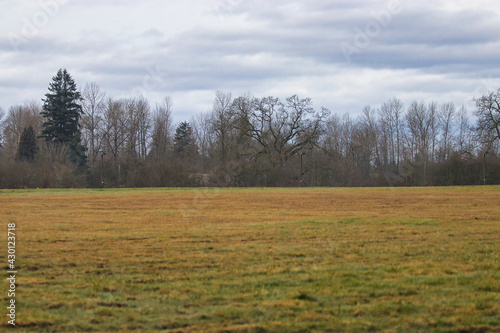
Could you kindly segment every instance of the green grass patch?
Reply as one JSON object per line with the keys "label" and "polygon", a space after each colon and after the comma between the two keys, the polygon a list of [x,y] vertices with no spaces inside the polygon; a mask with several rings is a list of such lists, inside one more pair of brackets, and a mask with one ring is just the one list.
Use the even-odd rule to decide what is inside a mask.
{"label": "green grass patch", "polygon": [[476,188],[366,189],[188,189],[0,191],[0,219],[3,225],[16,222],[18,281],[16,297],[18,303],[17,330],[21,332],[145,332],[149,331],[190,332],[500,332],[500,252],[498,187]]}

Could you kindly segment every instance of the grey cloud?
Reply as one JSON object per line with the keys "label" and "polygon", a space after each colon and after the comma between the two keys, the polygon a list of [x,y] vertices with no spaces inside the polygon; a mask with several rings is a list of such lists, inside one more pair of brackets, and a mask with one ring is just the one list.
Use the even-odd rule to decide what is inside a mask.
{"label": "grey cloud", "polygon": [[156,38],[160,38],[164,37],[164,34],[160,31],[157,29],[155,29],[153,28],[143,32],[142,35],[142,36],[147,38],[150,37]]}
{"label": "grey cloud", "polygon": [[[103,1],[90,1],[88,5],[94,7],[100,30],[94,29],[89,25],[79,27],[78,34],[41,35],[34,38],[17,53],[11,52],[8,40],[5,36],[0,37],[0,50],[4,67],[22,68],[23,75],[18,78],[0,73],[0,99],[9,100],[12,86],[22,90],[22,82],[30,81],[29,72],[44,76],[44,81],[30,83],[29,94],[38,86],[41,99],[52,76],[59,67],[68,67],[74,76],[82,81],[96,81],[111,95],[127,96],[136,87],[156,74],[156,83],[150,88],[152,95],[169,94],[173,92],[212,91],[219,89],[234,89],[235,93],[250,91],[264,91],[270,87],[276,92],[289,92],[289,82],[299,82],[297,89],[330,104],[324,106],[346,110],[361,110],[365,103],[377,103],[377,98],[415,95],[416,100],[430,96],[456,94],[471,95],[469,91],[482,77],[500,77],[499,55],[500,41],[497,33],[500,29],[500,20],[494,12],[473,8],[461,11],[445,11],[433,6],[405,6],[403,12],[392,16],[389,24],[381,28],[377,36],[370,38],[369,44],[353,54],[351,64],[347,63],[340,47],[343,43],[352,43],[356,28],[363,30],[368,22],[373,21],[373,13],[387,8],[387,2],[362,0],[354,1],[291,1],[279,0],[270,2],[257,1],[232,1],[218,14],[212,5],[207,5],[206,14],[197,25],[175,32],[161,28],[161,22],[148,22],[147,18],[140,17],[139,29],[131,31],[123,21],[123,30],[105,31],[106,17],[98,16]],[[107,2],[105,6],[129,6],[133,11],[134,1],[122,0],[111,3]],[[75,12],[81,6],[87,6],[87,2],[70,2],[68,8]],[[167,10],[170,5],[154,1],[153,11]],[[381,78],[382,85],[372,77],[378,75],[387,76],[388,72],[394,79]],[[176,103],[178,109],[183,109],[181,101]],[[193,104],[206,105],[206,101],[201,101]],[[373,83],[368,90],[365,82]],[[120,22],[120,18],[114,18],[113,23]],[[68,21],[72,17],[60,17]],[[159,73],[151,74],[151,68]]]}

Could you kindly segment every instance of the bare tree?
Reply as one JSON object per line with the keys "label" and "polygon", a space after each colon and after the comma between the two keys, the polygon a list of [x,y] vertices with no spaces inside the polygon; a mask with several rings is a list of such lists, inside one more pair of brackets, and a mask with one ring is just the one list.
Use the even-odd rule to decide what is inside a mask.
{"label": "bare tree", "polygon": [[432,115],[427,107],[423,104],[418,104],[417,102],[413,102],[410,106],[406,115],[406,122],[411,136],[409,137],[410,143],[414,148],[413,150],[414,154],[420,153],[427,157],[429,156],[429,142],[431,138]]}
{"label": "bare tree", "polygon": [[342,118],[336,114],[332,114],[325,122],[325,129],[321,138],[321,149],[326,156],[328,164],[324,167],[330,172],[330,177],[335,185],[345,185],[349,182],[347,179],[353,170],[353,167],[351,155],[351,128],[352,123],[349,118],[348,113]]}
{"label": "bare tree", "polygon": [[374,168],[380,168],[381,160],[379,152],[377,126],[375,116],[375,111],[369,106],[365,106],[360,117],[357,120],[351,130],[351,146],[350,146],[352,157],[353,166],[355,167],[355,177],[353,180],[355,185],[367,184],[370,180],[370,176]]}
{"label": "bare tree", "polygon": [[452,148],[453,134],[453,128],[455,120],[457,115],[455,105],[452,103],[446,103],[441,106],[438,117],[439,123],[442,130],[442,139],[441,156],[441,160],[443,161],[447,160],[450,156]]}
{"label": "bare tree", "polygon": [[125,134],[125,154],[127,158],[137,159],[138,155],[137,147],[138,143],[138,123],[136,105],[135,99],[123,99],[124,112]]}
{"label": "bare tree", "polygon": [[421,168],[422,172],[422,177],[421,184],[426,184],[427,178],[427,169],[429,158],[429,148],[432,136],[432,128],[433,116],[429,109],[422,103],[413,102],[410,106],[406,114],[405,118],[408,130],[406,139],[411,155],[409,160]]}
{"label": "bare tree", "polygon": [[172,107],[173,103],[170,97],[166,96],[161,104],[156,105],[156,109],[153,116],[152,133],[152,145],[151,154],[156,161],[166,159],[172,146]]}
{"label": "bare tree", "polygon": [[8,114],[4,122],[4,127],[3,129],[5,145],[5,150],[6,156],[13,158],[15,157],[22,133],[25,128],[32,126],[37,136],[41,134],[42,117],[40,113],[41,111],[41,105],[35,101],[25,102],[25,105],[18,105],[10,107]]}
{"label": "bare tree", "polygon": [[[295,95],[287,98],[285,103],[281,102],[278,98],[270,97],[254,100],[252,110],[248,113],[239,115],[240,119],[245,119],[248,121],[244,124],[247,130],[247,135],[256,140],[260,147],[255,157],[267,155],[273,165],[278,165],[282,166],[289,158],[308,146],[317,145],[319,137],[323,129],[324,121],[329,114],[328,110],[323,107],[321,111],[317,112],[312,108],[312,103],[310,98],[302,99]],[[244,125],[240,122],[240,126]]]}
{"label": "bare tree", "polygon": [[137,132],[137,142],[139,157],[144,160],[147,156],[149,148],[150,142],[150,136],[152,125],[151,113],[151,109],[148,101],[144,97],[140,97],[136,102],[136,110]]}
{"label": "bare tree", "polygon": [[463,156],[467,156],[469,157],[473,155],[474,146],[473,139],[471,135],[473,131],[473,127],[471,126],[469,118],[469,114],[465,106],[462,106],[459,111],[457,116],[458,118],[458,129],[457,142],[456,144],[458,148],[459,153]]}
{"label": "bare tree", "polygon": [[436,150],[438,138],[440,130],[439,123],[439,115],[437,103],[433,101],[428,105],[428,115],[430,123],[430,134],[429,132],[430,137],[429,141],[430,147],[429,157],[428,157],[431,162],[434,162],[436,158]]}
{"label": "bare tree", "polygon": [[196,144],[199,149],[199,155],[201,159],[202,169],[204,172],[208,172],[211,163],[210,162],[213,158],[213,147],[215,146],[217,139],[215,134],[213,130],[213,119],[212,114],[207,112],[199,114],[192,118],[191,122],[193,125],[193,134]]}
{"label": "bare tree", "polygon": [[492,92],[479,98],[474,100],[476,104],[476,108],[474,113],[477,117],[477,131],[484,143],[491,143],[497,140],[500,140],[500,89],[495,92]]}
{"label": "bare tree", "polygon": [[324,152],[332,157],[337,158],[343,155],[341,147],[341,122],[340,117],[336,114],[332,114],[325,122],[325,129],[321,138],[322,148]]}
{"label": "bare tree", "polygon": [[148,101],[144,97],[140,97],[137,99],[127,99],[123,101],[125,111],[126,145],[125,145],[127,157],[134,159],[137,158],[146,159],[150,143],[152,123],[151,114],[151,109]]}
{"label": "bare tree", "polygon": [[84,116],[81,118],[84,140],[86,142],[89,149],[89,156],[90,166],[93,166],[98,155],[98,153],[102,145],[102,131],[98,131],[102,124],[103,118],[103,113],[106,106],[105,99],[106,92],[105,94],[96,83],[92,82],[93,83],[87,83],[82,94],[83,101],[82,102],[82,108],[84,112]]}
{"label": "bare tree", "polygon": [[398,99],[395,98],[383,104],[379,111],[381,124],[381,130],[384,136],[388,141],[387,145],[388,151],[388,158],[390,163],[398,167],[401,159],[402,151],[402,144],[403,122],[404,104]]}
{"label": "bare tree", "polygon": [[364,135],[366,139],[365,149],[370,149],[370,163],[377,168],[381,168],[383,160],[379,143],[379,133],[378,122],[376,116],[376,111],[368,105],[364,107],[362,115],[360,119],[361,128],[365,133]]}
{"label": "bare tree", "polygon": [[124,145],[127,139],[127,122],[125,108],[126,101],[122,100],[116,101],[111,98],[107,98],[106,107],[104,112],[103,119],[104,123],[102,128],[103,132],[102,134],[106,144],[106,150],[111,153],[115,162],[117,162]]}
{"label": "bare tree", "polygon": [[249,160],[256,153],[258,146],[251,136],[247,135],[250,133],[250,123],[249,116],[252,111],[255,99],[251,94],[248,93],[233,100],[232,107],[232,111],[235,115],[233,125],[236,132],[235,134],[235,156],[233,156],[236,160],[243,159],[243,162]]}
{"label": "bare tree", "polygon": [[220,156],[222,164],[226,163],[229,148],[231,144],[231,133],[233,129],[233,124],[235,117],[232,107],[232,98],[231,93],[225,93],[217,90],[215,94],[216,96],[212,107],[211,124],[212,128],[217,137],[218,145],[220,145]]}
{"label": "bare tree", "polygon": [[354,141],[355,136],[356,124],[353,120],[349,115],[350,114],[345,114],[341,120],[340,127],[341,133],[340,137],[341,141],[340,147],[343,157],[343,162],[341,165],[340,170],[343,170],[343,177],[344,184],[349,185],[354,185],[355,181],[356,172],[355,168],[356,162],[356,149]]}

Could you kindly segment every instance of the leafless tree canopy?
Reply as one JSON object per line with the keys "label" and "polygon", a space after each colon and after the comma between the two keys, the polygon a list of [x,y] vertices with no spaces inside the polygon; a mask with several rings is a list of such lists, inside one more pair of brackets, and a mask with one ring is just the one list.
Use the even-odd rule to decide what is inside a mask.
{"label": "leafless tree canopy", "polygon": [[492,143],[496,141],[500,140],[500,88],[498,91],[490,93],[480,98],[475,100],[476,106],[475,114],[478,118],[477,127],[478,132],[484,142]]}
{"label": "leafless tree canopy", "polygon": [[88,156],[90,165],[93,166],[103,145],[103,131],[101,127],[103,124],[103,116],[106,104],[105,103],[105,94],[96,83],[90,83],[85,86],[82,95],[83,99],[82,106],[84,113],[84,115],[81,120],[82,133],[84,142],[89,149]]}
{"label": "leafless tree canopy", "polygon": [[179,123],[174,120],[175,110],[173,100],[168,96],[154,106],[144,97],[117,99],[107,95],[96,83],[88,83],[82,91],[82,107],[84,114],[80,122],[81,138],[86,150],[88,166],[77,170],[68,161],[68,147],[49,144],[39,139],[37,157],[32,161],[16,161],[21,133],[31,125],[38,137],[42,131],[41,102],[32,101],[10,107],[8,111],[0,110],[0,187],[113,186],[296,186],[358,186],[443,185],[483,184],[485,177],[488,184],[500,183],[500,91],[490,93],[476,100],[475,119],[465,107],[451,103],[415,102],[405,105],[397,98],[390,99],[376,108],[365,106],[358,115],[334,113],[323,107],[316,107],[311,99],[294,95],[284,99],[272,96],[258,97],[247,94],[235,97],[229,92],[216,91],[211,109],[194,116],[189,122]]}

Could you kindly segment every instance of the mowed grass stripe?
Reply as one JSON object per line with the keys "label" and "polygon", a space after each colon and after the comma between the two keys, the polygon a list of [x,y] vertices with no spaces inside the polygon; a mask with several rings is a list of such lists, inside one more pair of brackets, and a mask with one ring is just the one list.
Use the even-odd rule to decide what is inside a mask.
{"label": "mowed grass stripe", "polygon": [[293,189],[157,189],[0,191],[0,217],[3,224],[17,223],[18,272],[18,331],[67,331],[278,332],[369,331],[442,332],[461,331],[496,332],[500,326],[500,187],[459,187],[455,188]]}

